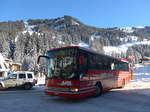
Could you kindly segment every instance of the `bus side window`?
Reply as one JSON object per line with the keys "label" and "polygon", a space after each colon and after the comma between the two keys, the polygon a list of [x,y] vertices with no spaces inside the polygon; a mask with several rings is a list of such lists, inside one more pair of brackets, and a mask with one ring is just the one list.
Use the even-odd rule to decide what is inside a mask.
{"label": "bus side window", "polygon": [[97,69],[98,67],[98,63],[96,59],[96,56],[95,56],[91,54],[89,54],[89,69]]}
{"label": "bus side window", "polygon": [[84,64],[84,56],[80,56],[79,59],[79,63],[80,65]]}
{"label": "bus side window", "polygon": [[80,53],[79,60],[79,69],[80,73],[86,73],[87,71],[87,64],[88,58],[87,54],[83,53]]}
{"label": "bus side window", "polygon": [[115,64],[115,69],[113,70],[118,71],[129,71],[129,68],[128,63],[122,62],[118,62],[116,63]]}

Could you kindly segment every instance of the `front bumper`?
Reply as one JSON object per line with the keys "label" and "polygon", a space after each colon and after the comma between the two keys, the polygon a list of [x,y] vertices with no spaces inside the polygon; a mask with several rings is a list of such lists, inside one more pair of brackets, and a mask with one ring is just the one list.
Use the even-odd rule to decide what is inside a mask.
{"label": "front bumper", "polygon": [[46,90],[45,88],[45,93],[46,95],[55,96],[65,97],[72,98],[82,98],[96,94],[95,93],[95,89],[94,88],[92,89],[79,89],[79,91],[75,92],[69,91],[69,88],[58,88],[60,89],[56,88],[58,89],[54,88],[56,89],[47,88]]}

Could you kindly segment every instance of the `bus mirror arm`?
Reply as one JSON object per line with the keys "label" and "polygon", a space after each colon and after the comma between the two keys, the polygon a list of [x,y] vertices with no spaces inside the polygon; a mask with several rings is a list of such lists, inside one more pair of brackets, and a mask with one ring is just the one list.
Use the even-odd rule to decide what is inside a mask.
{"label": "bus mirror arm", "polygon": [[38,56],[37,64],[39,64],[41,56],[42,57],[48,59],[50,59],[50,57],[42,55]]}

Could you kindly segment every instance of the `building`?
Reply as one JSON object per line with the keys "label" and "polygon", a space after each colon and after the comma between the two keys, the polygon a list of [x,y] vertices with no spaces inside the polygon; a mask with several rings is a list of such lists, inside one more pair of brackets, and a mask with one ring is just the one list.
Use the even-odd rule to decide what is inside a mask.
{"label": "building", "polygon": [[0,79],[2,79],[6,77],[12,72],[20,71],[21,69],[21,64],[19,63],[13,63],[13,61],[9,59],[5,59],[0,52]]}
{"label": "building", "polygon": [[0,52],[0,79],[4,77],[7,77],[8,76],[9,68],[9,64],[7,64],[4,58]]}
{"label": "building", "polygon": [[145,64],[146,65],[150,65],[150,57],[142,57],[144,58],[140,59],[141,63]]}
{"label": "building", "polygon": [[10,70],[14,72],[19,71],[21,71],[21,64],[19,63],[11,63],[10,68]]}

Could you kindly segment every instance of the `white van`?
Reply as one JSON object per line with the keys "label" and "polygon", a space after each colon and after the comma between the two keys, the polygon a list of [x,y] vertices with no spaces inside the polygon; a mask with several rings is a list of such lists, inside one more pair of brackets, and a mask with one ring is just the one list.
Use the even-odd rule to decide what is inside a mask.
{"label": "white van", "polygon": [[5,88],[16,87],[22,87],[26,90],[28,90],[32,88],[35,84],[37,81],[36,80],[33,72],[23,71],[17,71],[19,72],[14,72],[13,75],[10,76],[0,81],[0,87],[1,89]]}

